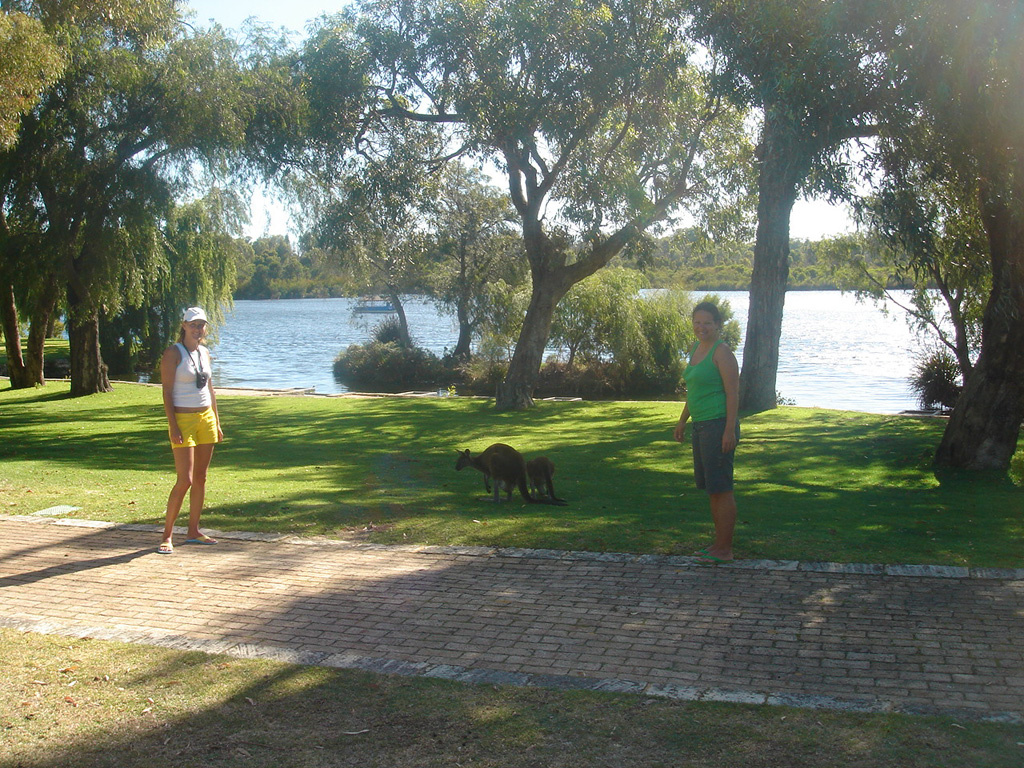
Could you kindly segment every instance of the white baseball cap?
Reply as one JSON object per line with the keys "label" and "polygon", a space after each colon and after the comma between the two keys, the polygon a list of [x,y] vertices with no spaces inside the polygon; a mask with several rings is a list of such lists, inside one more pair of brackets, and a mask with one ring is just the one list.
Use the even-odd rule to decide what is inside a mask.
{"label": "white baseball cap", "polygon": [[198,320],[208,323],[208,319],[206,314],[202,308],[198,307],[190,307],[185,310],[183,316],[183,322],[187,323]]}

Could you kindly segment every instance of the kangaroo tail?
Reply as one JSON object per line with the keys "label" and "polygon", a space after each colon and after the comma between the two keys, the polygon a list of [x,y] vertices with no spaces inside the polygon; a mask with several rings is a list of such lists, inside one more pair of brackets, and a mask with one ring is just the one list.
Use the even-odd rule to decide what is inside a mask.
{"label": "kangaroo tail", "polygon": [[530,494],[526,478],[525,471],[519,476],[517,484],[522,497],[527,503],[538,503],[538,500],[533,498]]}

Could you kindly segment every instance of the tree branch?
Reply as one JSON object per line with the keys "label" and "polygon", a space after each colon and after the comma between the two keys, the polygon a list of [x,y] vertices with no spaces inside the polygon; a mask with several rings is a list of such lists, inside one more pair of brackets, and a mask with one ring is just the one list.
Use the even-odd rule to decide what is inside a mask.
{"label": "tree branch", "polygon": [[389,96],[392,105],[377,112],[380,117],[396,117],[416,122],[439,124],[459,123],[464,122],[464,118],[457,113],[428,114],[412,111],[401,105],[395,97]]}

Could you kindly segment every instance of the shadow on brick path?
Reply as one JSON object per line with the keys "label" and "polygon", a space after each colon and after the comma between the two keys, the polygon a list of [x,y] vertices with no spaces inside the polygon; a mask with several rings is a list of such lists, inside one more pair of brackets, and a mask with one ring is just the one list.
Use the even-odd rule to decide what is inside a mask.
{"label": "shadow on brick path", "polygon": [[1024,595],[1024,571],[905,566],[748,561],[716,568],[699,567],[691,558],[484,548],[390,547],[270,535],[220,533],[217,547],[178,544],[172,556],[157,555],[158,527],[0,516],[0,626],[394,674],[439,677],[458,681],[614,691],[678,699],[773,704],[864,712],[895,711],[1024,723]]}

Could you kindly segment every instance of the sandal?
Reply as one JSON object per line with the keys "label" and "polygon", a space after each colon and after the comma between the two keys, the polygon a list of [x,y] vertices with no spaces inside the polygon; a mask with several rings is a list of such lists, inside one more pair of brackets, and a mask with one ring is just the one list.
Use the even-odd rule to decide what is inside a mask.
{"label": "sandal", "polygon": [[217,540],[205,534],[201,534],[197,537],[188,539],[184,542],[187,544],[198,544],[209,545],[218,544]]}
{"label": "sandal", "polygon": [[697,564],[703,566],[715,566],[729,563],[733,561],[732,559],[723,559],[705,552],[697,557],[696,560]]}
{"label": "sandal", "polygon": [[159,546],[156,553],[168,555],[173,553],[173,543],[169,540],[164,540]]}

